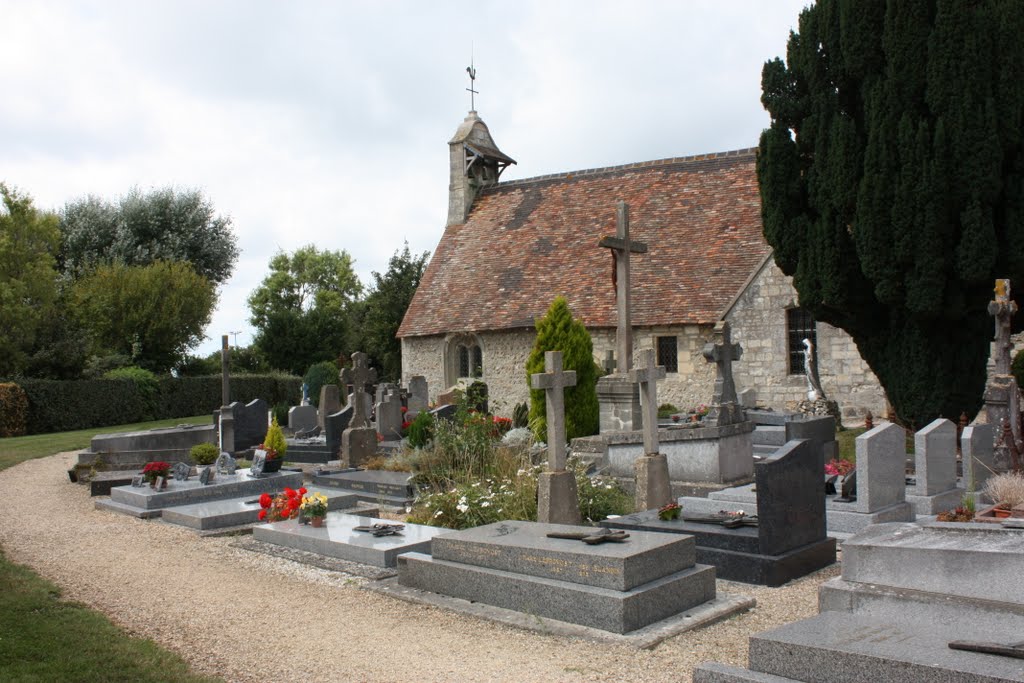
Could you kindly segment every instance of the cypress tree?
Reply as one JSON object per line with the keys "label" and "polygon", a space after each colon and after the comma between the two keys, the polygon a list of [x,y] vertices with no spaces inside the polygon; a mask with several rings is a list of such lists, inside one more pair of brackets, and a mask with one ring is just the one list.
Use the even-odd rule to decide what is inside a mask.
{"label": "cypress tree", "polygon": [[962,410],[973,416],[981,404],[993,325],[986,309],[996,277],[1010,277],[1018,293],[1024,291],[1024,126],[1024,4],[1017,0],[821,0],[801,13],[798,32],[790,33],[785,64],[778,58],[766,63],[762,74],[762,102],[771,115],[771,126],[762,133],[757,164],[765,235],[781,270],[792,277],[801,305],[819,319],[849,332],[902,420],[920,426],[940,415],[955,420]]}
{"label": "cypress tree", "polygon": [[[593,358],[592,340],[584,325],[573,317],[565,297],[557,296],[543,318],[536,320],[537,338],[526,363],[526,380],[530,387],[530,375],[545,372],[544,355],[546,351],[561,351],[563,355],[563,369],[576,371],[576,385],[565,389],[565,418],[567,439],[596,434],[599,428],[599,409],[596,391],[598,370]],[[547,441],[546,398],[544,390],[531,390],[529,418],[536,438]]]}

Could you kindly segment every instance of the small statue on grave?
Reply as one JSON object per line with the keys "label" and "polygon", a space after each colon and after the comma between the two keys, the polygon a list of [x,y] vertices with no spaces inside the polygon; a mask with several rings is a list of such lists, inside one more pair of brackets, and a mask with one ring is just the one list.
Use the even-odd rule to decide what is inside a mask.
{"label": "small statue on grave", "polygon": [[804,353],[804,367],[808,388],[807,396],[809,401],[828,400],[822,387],[819,379],[816,356],[814,352],[814,345],[809,338],[803,339]]}

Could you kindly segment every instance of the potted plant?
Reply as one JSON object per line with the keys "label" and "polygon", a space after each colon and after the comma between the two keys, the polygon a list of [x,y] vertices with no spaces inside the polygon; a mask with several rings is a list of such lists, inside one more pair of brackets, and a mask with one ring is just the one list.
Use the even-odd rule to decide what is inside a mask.
{"label": "potted plant", "polygon": [[658,509],[658,516],[660,520],[666,521],[679,519],[682,507],[676,502],[671,502]]}
{"label": "potted plant", "polygon": [[994,504],[991,508],[978,512],[979,517],[1007,518],[1014,514],[1013,509],[1018,506],[1024,505],[1024,475],[1018,472],[1007,472],[992,476],[985,482],[984,493]]}
{"label": "potted plant", "polygon": [[206,442],[192,446],[190,450],[190,455],[193,461],[199,466],[204,466],[213,464],[219,455],[219,448],[213,443]]}
{"label": "potted plant", "polygon": [[322,493],[314,493],[312,494],[303,496],[300,505],[302,518],[310,520],[313,527],[322,527],[327,513],[328,498]]}
{"label": "potted plant", "polygon": [[295,518],[299,516],[302,497],[307,491],[304,487],[297,490],[286,487],[282,493],[272,496],[268,493],[263,493],[260,497],[259,501],[261,508],[258,517],[260,521],[273,522],[283,521]]}
{"label": "potted plant", "polygon": [[169,476],[171,467],[170,464],[164,461],[154,461],[146,464],[143,469],[142,473],[145,481],[149,482],[151,488],[156,488],[158,480],[162,480],[161,488],[166,488],[167,477]]}
{"label": "potted plant", "polygon": [[275,416],[267,432],[263,444],[256,449],[265,451],[265,463],[263,473],[270,473],[279,471],[283,462],[285,454],[287,450],[287,443],[282,430]]}

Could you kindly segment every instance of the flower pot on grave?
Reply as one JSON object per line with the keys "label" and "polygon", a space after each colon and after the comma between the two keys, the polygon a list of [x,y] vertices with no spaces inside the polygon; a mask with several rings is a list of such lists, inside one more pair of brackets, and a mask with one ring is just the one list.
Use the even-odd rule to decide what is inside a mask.
{"label": "flower pot on grave", "polygon": [[311,517],[311,525],[316,528],[320,528],[324,526],[325,518],[321,516]]}
{"label": "flower pot on grave", "polygon": [[1011,515],[1011,511],[1007,509],[997,507],[992,510],[993,515],[998,518],[1009,518]]}
{"label": "flower pot on grave", "polygon": [[266,460],[263,469],[263,473],[269,473],[278,472],[281,468],[283,462],[283,458],[275,458],[270,460]]}
{"label": "flower pot on grave", "polygon": [[156,489],[157,487],[157,479],[152,479],[149,484],[151,489]]}

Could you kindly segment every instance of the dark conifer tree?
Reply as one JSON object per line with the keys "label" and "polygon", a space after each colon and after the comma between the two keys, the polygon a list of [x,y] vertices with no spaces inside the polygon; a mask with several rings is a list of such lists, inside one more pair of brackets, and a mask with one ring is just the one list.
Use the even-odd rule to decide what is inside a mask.
{"label": "dark conifer tree", "polygon": [[981,404],[994,320],[986,313],[995,278],[1010,277],[1018,294],[1024,291],[1024,58],[1024,2],[1013,0],[821,0],[801,13],[798,32],[790,33],[786,63],[777,58],[764,65],[762,102],[771,115],[771,125],[761,136],[757,167],[761,190],[764,231],[782,271],[792,276],[801,304],[818,319],[846,330],[882,384],[900,419],[920,427],[939,415],[954,419],[965,409],[972,416]]}

